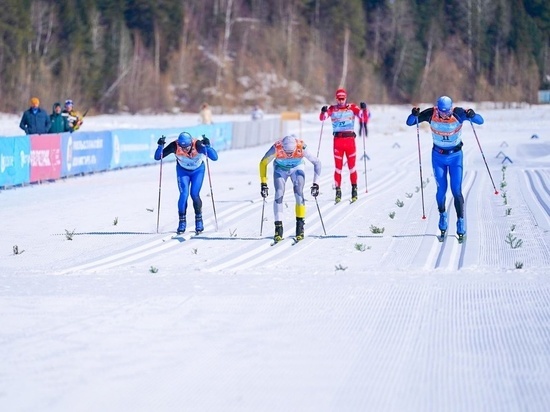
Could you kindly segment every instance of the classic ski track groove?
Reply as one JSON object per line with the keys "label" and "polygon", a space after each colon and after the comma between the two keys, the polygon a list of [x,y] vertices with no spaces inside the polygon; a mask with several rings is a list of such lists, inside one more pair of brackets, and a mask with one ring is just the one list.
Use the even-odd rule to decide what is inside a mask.
{"label": "classic ski track groove", "polygon": [[[265,243],[244,253],[239,253],[239,255],[211,267],[206,270],[210,272],[215,272],[223,270],[239,270],[246,269],[273,258],[275,256],[287,251],[292,246],[292,242],[287,242],[283,241],[279,244],[271,247],[270,242]],[[376,194],[376,187],[390,187],[391,183],[398,181],[407,173],[402,171],[391,175],[386,175],[385,179],[378,180],[369,193],[365,196],[360,197],[357,201],[352,204],[348,205],[344,203],[336,205],[330,202],[320,205],[324,223],[326,228],[331,228],[330,223],[335,224],[333,217],[341,214],[341,207],[359,207],[379,196],[383,192]],[[322,229],[320,220],[317,218],[312,223],[308,223],[307,227],[308,233],[315,233]],[[301,242],[305,242],[304,247],[313,243],[319,240],[306,235],[306,238]],[[303,249],[299,248],[296,251]]]}
{"label": "classic ski track groove", "polygon": [[[181,234],[181,238],[174,238],[175,232],[139,246],[135,247],[89,262],[63,270],[58,272],[58,274],[66,274],[71,272],[84,270],[91,271],[96,271],[111,268],[122,264],[129,263],[164,250],[178,246],[187,241],[195,235],[193,231]],[[218,214],[218,218],[234,219],[254,208],[256,204],[261,203],[262,199],[261,200],[246,201],[246,204],[238,203],[222,211]],[[204,221],[209,224],[213,224],[213,218],[209,218]],[[199,235],[202,237],[204,232]]]}

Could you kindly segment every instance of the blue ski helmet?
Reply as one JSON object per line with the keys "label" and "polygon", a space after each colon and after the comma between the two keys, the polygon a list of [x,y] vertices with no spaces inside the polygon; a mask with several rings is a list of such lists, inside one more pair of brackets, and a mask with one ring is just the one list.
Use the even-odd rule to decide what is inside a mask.
{"label": "blue ski helmet", "polygon": [[437,101],[437,107],[439,111],[446,114],[451,112],[453,102],[452,101],[450,97],[446,96],[441,96]]}
{"label": "blue ski helmet", "polygon": [[177,142],[178,140],[178,145],[182,146],[183,147],[188,147],[192,145],[192,135],[187,132],[182,132],[178,137]]}

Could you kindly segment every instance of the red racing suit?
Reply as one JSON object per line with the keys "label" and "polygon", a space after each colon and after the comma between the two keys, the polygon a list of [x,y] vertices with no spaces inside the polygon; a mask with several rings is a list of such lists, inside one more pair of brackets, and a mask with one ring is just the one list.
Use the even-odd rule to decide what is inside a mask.
{"label": "red racing suit", "polygon": [[367,110],[362,110],[354,103],[348,103],[344,105],[332,105],[328,107],[326,112],[321,112],[319,118],[322,121],[330,117],[332,125],[334,138],[333,143],[333,151],[335,167],[334,178],[335,187],[341,187],[342,172],[344,156],[346,156],[350,177],[351,185],[357,185],[356,157],[355,130],[354,132],[355,117],[359,118],[362,123],[368,121],[368,117]]}

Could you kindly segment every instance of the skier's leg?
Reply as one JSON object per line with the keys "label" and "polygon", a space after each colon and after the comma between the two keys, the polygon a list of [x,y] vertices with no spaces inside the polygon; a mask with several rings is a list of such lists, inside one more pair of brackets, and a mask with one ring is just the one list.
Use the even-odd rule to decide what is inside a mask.
{"label": "skier's leg", "polygon": [[283,215],[283,202],[284,198],[286,181],[289,175],[286,172],[279,170],[275,167],[273,176],[274,182],[275,195],[274,204],[274,215],[275,221],[282,221]]}
{"label": "skier's leg", "polygon": [[200,196],[200,192],[204,179],[205,172],[205,168],[204,164],[197,169],[192,172],[191,176],[190,191],[190,195],[192,199],[195,213],[195,232],[202,232],[204,228],[202,212],[202,201]]}
{"label": "skier's leg", "polygon": [[463,153],[464,152],[460,151],[449,155],[450,166],[449,167],[450,181],[451,191],[453,195],[454,199],[454,204],[458,219],[464,217],[464,198],[462,193],[463,171]]}
{"label": "skier's leg", "polygon": [[177,230],[178,233],[183,233],[186,228],[186,218],[187,200],[189,195],[190,177],[190,173],[183,168],[177,167],[177,180],[178,188],[180,193],[178,201],[178,208],[179,224]]}
{"label": "skier's leg", "polygon": [[341,185],[342,176],[343,158],[344,154],[342,146],[343,146],[342,142],[343,138],[334,138],[334,146],[333,150],[334,158],[335,169],[334,174],[334,181],[335,187],[339,188]]}
{"label": "skier's leg", "polygon": [[440,213],[445,212],[446,193],[448,186],[447,175],[448,167],[445,163],[445,159],[441,156],[448,156],[432,152],[432,164],[434,176],[436,183],[437,187],[436,196],[436,202]]}
{"label": "skier's leg", "polygon": [[296,239],[304,239],[304,229],[306,209],[303,194],[303,190],[305,182],[305,175],[303,167],[294,171],[291,175],[291,179],[293,184],[293,188],[296,201],[295,211],[296,217]]}
{"label": "skier's leg", "polygon": [[350,180],[351,184],[357,186],[358,175],[356,169],[356,149],[355,138],[345,138],[346,146],[345,150],[350,176]]}

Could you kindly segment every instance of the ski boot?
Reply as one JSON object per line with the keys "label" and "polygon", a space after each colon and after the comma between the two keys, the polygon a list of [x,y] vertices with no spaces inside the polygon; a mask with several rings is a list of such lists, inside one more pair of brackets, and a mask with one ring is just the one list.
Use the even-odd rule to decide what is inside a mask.
{"label": "ski boot", "polygon": [[186,228],[186,218],[184,215],[183,218],[180,214],[178,229],[177,227],[177,234],[181,234],[185,232]]}
{"label": "ski boot", "polygon": [[204,231],[204,227],[203,223],[202,214],[197,214],[195,217],[195,230],[196,234],[198,234]]}
{"label": "ski boot", "polygon": [[341,200],[342,194],[341,189],[340,187],[336,187],[336,190],[335,203],[339,203]]}
{"label": "ski boot", "polygon": [[462,243],[464,239],[465,235],[465,225],[464,218],[458,218],[457,223],[457,234],[459,243]]}
{"label": "ski boot", "polygon": [[282,221],[275,221],[275,234],[273,239],[275,244],[283,240],[283,226]]}
{"label": "ski boot", "polygon": [[438,226],[441,232],[441,237],[444,237],[448,227],[448,216],[447,212],[440,212],[439,224]]}
{"label": "ski boot", "polygon": [[297,242],[304,239],[304,225],[305,223],[304,218],[296,218],[296,235],[295,239],[296,241]]}
{"label": "ski boot", "polygon": [[352,203],[356,201],[358,197],[357,192],[357,184],[352,184],[351,201]]}

